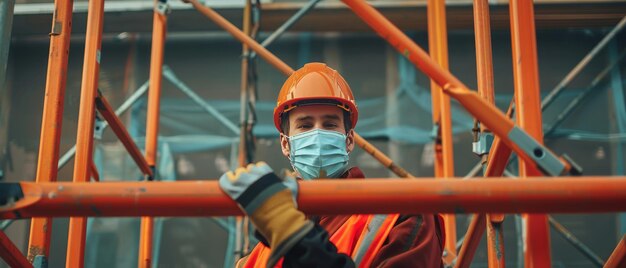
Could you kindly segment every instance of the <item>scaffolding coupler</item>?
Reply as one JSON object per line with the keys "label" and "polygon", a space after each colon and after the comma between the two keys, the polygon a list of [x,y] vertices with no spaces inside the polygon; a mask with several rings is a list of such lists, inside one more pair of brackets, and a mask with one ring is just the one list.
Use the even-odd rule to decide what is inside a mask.
{"label": "scaffolding coupler", "polygon": [[155,12],[166,16],[170,14],[171,13],[171,9],[168,3],[167,4],[167,0],[159,0],[155,6]]}
{"label": "scaffolding coupler", "polygon": [[478,137],[477,141],[472,142],[472,152],[480,157],[484,155],[488,154],[491,148],[494,138],[493,134],[490,132],[482,132],[477,133]]}

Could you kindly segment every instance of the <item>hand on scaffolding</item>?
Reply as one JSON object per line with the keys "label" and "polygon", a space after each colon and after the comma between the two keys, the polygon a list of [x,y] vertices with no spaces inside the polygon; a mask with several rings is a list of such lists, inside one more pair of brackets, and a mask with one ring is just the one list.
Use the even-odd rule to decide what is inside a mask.
{"label": "hand on scaffolding", "polygon": [[[282,181],[265,162],[259,162],[255,164],[250,164],[245,168],[237,168],[234,172],[230,171],[221,176],[219,183],[220,187],[227,195],[233,199],[248,216],[261,235],[268,241],[273,255],[282,256],[296,242],[312,229],[314,225],[311,221],[307,220],[304,214],[297,209],[295,199],[297,191],[297,183],[293,180]],[[285,252],[276,252],[277,248]]]}

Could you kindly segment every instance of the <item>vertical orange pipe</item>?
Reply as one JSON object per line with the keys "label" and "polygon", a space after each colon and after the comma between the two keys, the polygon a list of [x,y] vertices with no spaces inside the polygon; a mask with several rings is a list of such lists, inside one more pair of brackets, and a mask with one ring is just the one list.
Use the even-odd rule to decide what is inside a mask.
{"label": "vertical orange pipe", "polygon": [[[47,182],[56,181],[60,139],[64,104],[64,96],[66,84],[67,65],[69,53],[73,0],[56,0],[51,29],[47,75],[41,131],[36,182]],[[52,223],[52,218],[32,218],[30,228],[30,237],[27,258],[31,263],[38,254],[48,258]]]}
{"label": "vertical orange pipe", "polygon": [[[164,48],[166,33],[166,27],[167,19],[166,15],[157,11],[158,0],[154,0],[155,10],[153,16],[153,29],[151,53],[150,75],[149,90],[147,113],[146,134],[146,142],[145,146],[146,160],[148,164],[153,170],[153,174],[157,174],[154,170],[156,163],[158,141],[157,141],[159,122],[161,83],[162,85],[162,72]],[[153,229],[153,218],[149,217],[142,217],[141,222],[140,238],[138,266],[144,268],[151,267],[152,259]]]}
{"label": "vertical orange pipe", "polygon": [[[475,36],[476,54],[477,76],[478,91],[480,96],[488,103],[495,105],[492,52],[490,33],[490,17],[488,0],[474,0],[473,11]],[[497,267],[505,267],[504,250],[504,242],[502,226],[504,215],[500,214],[488,214],[486,222],[487,235],[488,263],[490,268]],[[481,133],[484,135],[490,132],[482,123],[480,126]]]}
{"label": "vertical orange pipe", "polygon": [[[245,167],[247,164],[247,150],[248,150],[246,142],[248,125],[244,119],[246,118],[247,108],[246,110],[248,100],[247,96],[248,88],[248,60],[249,49],[247,43],[242,43],[241,73],[241,77],[240,100],[241,104],[240,115],[241,123],[239,146],[239,154],[238,159],[240,167]],[[243,10],[243,32],[246,36],[250,36],[251,20],[251,4],[250,0],[247,0]]]}
{"label": "vertical orange pipe", "polygon": [[[242,43],[241,74],[240,102],[241,107],[240,112],[240,125],[241,123],[238,158],[239,166],[244,168],[248,163],[248,151],[249,149],[247,145],[248,125],[247,119],[249,95],[248,94],[249,83],[248,76],[249,60],[248,58],[249,48],[246,43]],[[238,259],[244,257],[247,253],[249,249],[249,219],[244,216],[236,216],[236,229],[235,231],[240,233],[241,240],[242,243],[236,243],[236,245],[241,245],[241,247],[236,249],[239,253],[236,257]],[[243,12],[243,24],[242,26],[244,35],[251,38],[250,36],[251,30],[251,0],[246,0]]]}
{"label": "vertical orange pipe", "polygon": [[[510,5],[512,47],[515,95],[517,114],[517,121],[520,127],[540,143],[543,143],[542,123],[540,97],[534,17],[533,2],[528,0],[511,0]],[[524,249],[525,267],[551,267],[549,228],[546,215],[536,214],[524,214],[525,251]],[[519,177],[530,177],[540,175],[533,163],[527,163],[520,159],[519,166]]]}
{"label": "vertical orange pipe", "polygon": [[[436,4],[433,0],[429,0],[427,9],[429,46],[431,57],[440,64],[438,54],[438,41],[437,37],[440,30],[437,23]],[[435,81],[431,79],[431,98],[433,125],[441,127],[441,92],[441,88]],[[443,163],[441,134],[440,129],[435,135],[434,150],[435,154],[434,163],[434,173],[435,177],[443,177]],[[447,65],[447,54],[445,64]],[[447,69],[447,67],[441,66]]]}
{"label": "vertical orange pipe", "polygon": [[[83,71],[81,89],[81,97],[77,131],[76,152],[74,167],[73,182],[87,182],[90,178],[90,166],[92,162],[93,142],[93,129],[95,113],[95,99],[97,95],[101,49],[102,29],[104,10],[104,0],[91,0],[89,2],[86,35]],[[87,217],[70,217],[69,228],[68,246],[66,260],[66,267],[70,268],[83,267],[84,263],[84,249],[86,225]]]}
{"label": "vertical orange pipe", "polygon": [[[474,0],[473,11],[475,36],[476,54],[477,77],[478,93],[485,101],[495,106],[494,85],[493,72],[492,49],[490,33],[490,17],[488,0]],[[480,128],[485,128],[482,124]]]}
{"label": "vertical orange pipe", "polygon": [[[433,102],[433,114],[434,124],[439,124],[440,135],[435,143],[435,176],[445,178],[454,178],[453,146],[450,101],[450,97],[446,94],[442,94],[442,88],[433,80],[431,80],[431,91]],[[429,48],[431,57],[444,69],[448,70],[448,54],[447,35],[445,5],[445,0],[429,0],[427,9],[428,21]],[[446,233],[446,237],[445,246],[448,253],[456,255],[456,223],[454,214],[445,214],[444,218]]]}

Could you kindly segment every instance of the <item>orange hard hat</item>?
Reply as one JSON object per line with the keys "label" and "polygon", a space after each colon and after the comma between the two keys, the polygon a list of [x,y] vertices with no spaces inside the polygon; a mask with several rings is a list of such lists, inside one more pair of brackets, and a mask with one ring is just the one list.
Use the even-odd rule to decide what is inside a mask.
{"label": "orange hard hat", "polygon": [[275,127],[281,132],[281,122],[283,114],[301,105],[325,104],[332,105],[336,105],[350,114],[351,128],[355,127],[358,117],[358,111],[353,94],[348,84],[342,76],[335,70],[322,63],[308,63],[290,75],[282,87],[277,99],[277,104],[274,110],[274,119]]}

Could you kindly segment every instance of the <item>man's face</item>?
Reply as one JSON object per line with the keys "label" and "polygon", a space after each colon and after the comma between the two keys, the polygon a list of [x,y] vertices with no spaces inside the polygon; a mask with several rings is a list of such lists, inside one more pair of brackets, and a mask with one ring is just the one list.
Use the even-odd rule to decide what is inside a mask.
{"label": "man's face", "polygon": [[286,134],[281,136],[281,146],[283,155],[289,158],[289,142],[286,135],[291,136],[315,129],[320,129],[338,132],[347,135],[346,146],[348,153],[350,153],[354,147],[354,131],[351,130],[346,133],[343,110],[335,106],[327,105],[309,105],[295,108],[289,112],[288,121],[289,119],[289,127]]}

